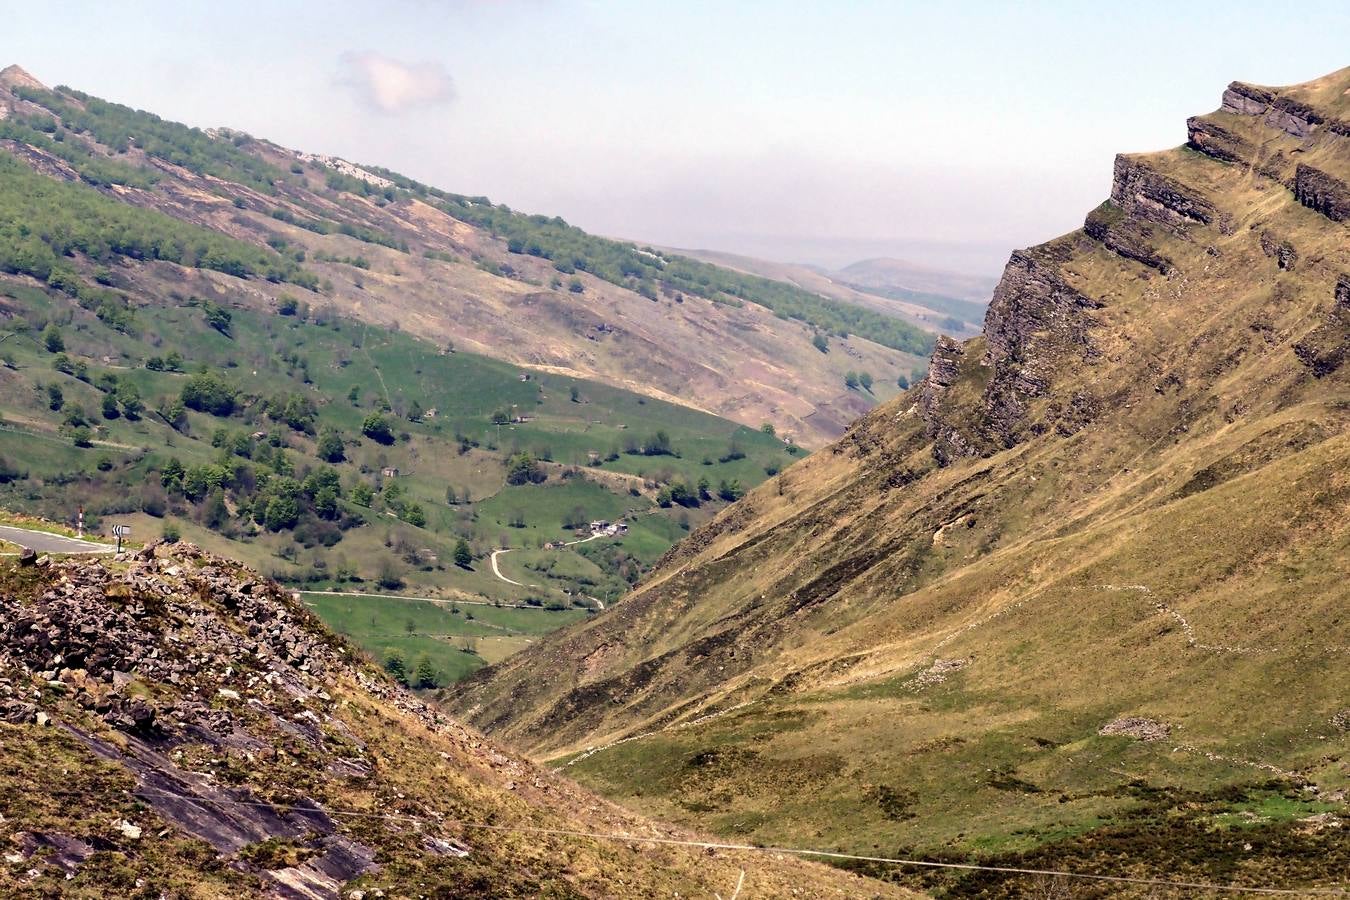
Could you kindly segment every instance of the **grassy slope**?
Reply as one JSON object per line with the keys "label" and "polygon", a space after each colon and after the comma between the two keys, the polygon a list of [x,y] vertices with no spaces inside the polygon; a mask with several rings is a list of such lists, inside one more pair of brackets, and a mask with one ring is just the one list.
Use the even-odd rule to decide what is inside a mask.
{"label": "grassy slope", "polygon": [[[1346,841],[1303,820],[1320,813],[1348,814],[1344,683],[1350,680],[1350,626],[1343,601],[1350,547],[1350,394],[1346,369],[1315,379],[1292,350],[1311,331],[1329,326],[1337,274],[1350,271],[1350,231],[1296,203],[1285,187],[1239,166],[1181,149],[1142,159],[1218,207],[1214,222],[1173,231],[1145,221],[1146,236],[1178,269],[1167,279],[1076,232],[1037,250],[1063,280],[1103,308],[1066,311],[1039,326],[1045,334],[1081,323],[1095,350],[1049,348],[1018,362],[1050,379],[1048,391],[1024,393],[1023,436],[1014,447],[937,469],[914,392],[869,414],[844,440],[769,483],[672,552],[657,574],[619,608],[559,634],[457,689],[449,701],[481,726],[550,757],[607,794],[678,820],[763,841],[813,841],[860,851],[973,855],[1004,861],[1255,883],[1332,883],[1346,871]],[[953,385],[938,393],[937,419],[978,441],[992,414],[981,405],[990,372],[983,338],[968,343]],[[1267,147],[1330,169],[1350,161],[1350,141],[1330,134],[1306,144],[1248,120]],[[1167,738],[1151,743],[1097,733],[1121,716],[1144,716],[1170,725]],[[948,888],[1020,895],[1036,886],[981,876]],[[1286,270],[1260,245],[1265,230],[1295,245],[1300,261]],[[1322,91],[1342,117],[1349,70]],[[1014,290],[994,302],[1015,317],[1024,298]]]}

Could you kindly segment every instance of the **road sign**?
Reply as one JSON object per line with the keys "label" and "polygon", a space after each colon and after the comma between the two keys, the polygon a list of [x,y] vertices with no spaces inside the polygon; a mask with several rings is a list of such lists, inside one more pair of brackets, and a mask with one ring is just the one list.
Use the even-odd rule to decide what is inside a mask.
{"label": "road sign", "polygon": [[117,524],[112,526],[112,532],[117,540],[117,552],[121,553],[122,545],[122,541],[124,537],[129,535],[131,531],[131,527],[127,525]]}

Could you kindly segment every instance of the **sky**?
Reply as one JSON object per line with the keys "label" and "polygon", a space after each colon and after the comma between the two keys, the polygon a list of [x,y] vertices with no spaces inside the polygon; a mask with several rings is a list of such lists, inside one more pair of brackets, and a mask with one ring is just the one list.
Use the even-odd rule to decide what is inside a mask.
{"label": "sky", "polygon": [[297,149],[382,165],[439,187],[563,218],[590,231],[668,246],[709,248],[834,267],[871,256],[890,256],[976,274],[997,274],[1010,251],[1073,229],[1108,193],[1113,154],[1162,149],[1185,141],[1185,117],[1214,109],[1231,79],[1274,85],[1300,82],[1350,64],[1350,3],[1317,0],[1245,2],[885,2],[505,0],[122,2],[9,3],[0,37],[0,66],[15,62],[49,85],[65,84],[196,126],[228,125]]}

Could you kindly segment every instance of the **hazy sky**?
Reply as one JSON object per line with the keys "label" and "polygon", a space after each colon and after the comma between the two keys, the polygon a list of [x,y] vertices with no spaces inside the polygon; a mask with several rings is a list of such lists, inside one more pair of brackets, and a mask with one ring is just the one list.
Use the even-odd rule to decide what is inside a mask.
{"label": "hazy sky", "polygon": [[590,0],[387,0],[383,2],[125,2],[6,3],[0,65],[15,61],[49,84],[63,83],[198,126],[230,125],[293,147],[386,166],[450,190],[487,196],[526,211],[558,214],[593,231],[678,246],[702,246],[834,265],[871,255],[900,255],[922,262],[996,273],[1008,251],[1072,229],[1107,194],[1113,153],[1165,148],[1183,142],[1185,117],[1215,108],[1229,79],[1278,84],[1307,80],[1350,63],[1350,2],[1329,2],[988,3],[828,2],[601,2]]}

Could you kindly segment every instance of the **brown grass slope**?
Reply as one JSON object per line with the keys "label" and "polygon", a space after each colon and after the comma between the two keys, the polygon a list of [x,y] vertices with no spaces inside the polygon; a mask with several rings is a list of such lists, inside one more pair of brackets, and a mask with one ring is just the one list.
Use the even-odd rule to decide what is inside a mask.
{"label": "brown grass slope", "polygon": [[887,893],[836,870],[786,858],[556,833],[548,830],[679,840],[694,835],[641,819],[514,755],[428,708],[363,661],[286,593],[244,568],[180,543],[112,559],[0,565],[0,844],[0,893],[7,897],[349,897],[544,897],[729,896],[740,881],[744,896],[855,896]]}
{"label": "brown grass slope", "polygon": [[[839,442],[765,485],[674,549],[653,577],[620,605],[474,677],[446,699],[473,723],[539,755],[606,748],[569,759],[569,771],[608,794],[686,822],[766,840],[806,840],[851,848],[999,854],[1128,870],[1158,866],[1224,880],[1306,884],[1343,876],[1350,851],[1344,832],[1299,822],[1316,815],[1345,818],[1350,775],[1350,620],[1346,586],[1350,567],[1350,225],[1336,213],[1350,169],[1350,69],[1287,90],[1231,86],[1220,111],[1194,119],[1186,148],[1118,158],[1112,195],[1081,230],[1012,256],[979,339],[940,343],[925,382],[861,420]],[[1133,716],[1158,724],[1122,722],[1125,737],[1098,731]]]}
{"label": "brown grass slope", "polygon": [[[126,203],[151,208],[257,245],[278,237],[307,253],[306,267],[332,285],[320,296],[259,280],[245,282],[220,274],[167,264],[129,265],[120,274],[149,298],[173,291],[271,310],[282,293],[299,294],[310,304],[522,365],[599,379],[632,390],[698,408],[756,427],[767,420],[812,449],[838,436],[868,406],[843,385],[847,370],[871,372],[884,398],[893,394],[897,376],[911,372],[923,360],[855,336],[834,340],[830,354],[812,347],[812,329],[751,303],[738,306],[695,297],[650,299],[581,271],[582,293],[549,287],[558,274],[549,260],[508,252],[506,241],[412,197],[387,201],[326,187],[328,169],[285,147],[240,135],[238,146],[286,172],[304,161],[300,171],[279,182],[274,196],[248,186],[192,172],[131,148],[120,154],[95,144],[104,157],[155,170],[160,180],[149,189],[115,185],[104,190]],[[408,253],[336,233],[321,235],[273,216],[279,210],[300,221],[320,217],[379,232],[407,245]],[[78,176],[69,165],[37,148],[0,140],[0,148],[50,176],[74,181]],[[42,87],[22,70],[12,66],[0,75],[0,116],[47,112],[10,94],[10,86]],[[319,253],[340,259],[364,258],[369,268],[318,259]],[[493,273],[503,264],[515,271],[513,278]]]}

